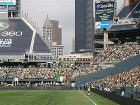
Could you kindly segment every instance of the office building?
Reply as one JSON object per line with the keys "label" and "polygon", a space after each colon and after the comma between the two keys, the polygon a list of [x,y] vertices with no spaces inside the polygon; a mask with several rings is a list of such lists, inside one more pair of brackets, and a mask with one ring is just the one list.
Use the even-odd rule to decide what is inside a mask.
{"label": "office building", "polygon": [[49,43],[49,44],[51,48],[52,52],[56,59],[58,59],[58,58],[61,54],[62,56],[64,51],[63,50],[64,46],[62,44],[62,29],[60,28],[59,21],[53,20],[49,20],[49,17],[47,16],[43,26],[43,37],[46,42]]}
{"label": "office building", "polygon": [[62,30],[59,24],[59,21],[54,20],[50,20],[50,21],[52,25],[52,42],[56,42],[58,46],[59,45],[62,45]]}
{"label": "office building", "polygon": [[86,51],[91,51],[93,50],[94,34],[92,33],[94,32],[93,28],[94,30],[93,25],[93,0],[75,0],[75,52]]}

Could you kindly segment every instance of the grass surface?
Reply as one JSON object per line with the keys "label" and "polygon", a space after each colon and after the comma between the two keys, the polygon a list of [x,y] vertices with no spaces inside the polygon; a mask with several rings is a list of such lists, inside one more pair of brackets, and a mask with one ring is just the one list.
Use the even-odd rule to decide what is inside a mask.
{"label": "grass surface", "polygon": [[[0,105],[95,105],[85,97],[80,91],[72,90],[9,90],[0,90]],[[117,105],[117,104],[107,99],[96,94],[92,93],[90,97],[89,98],[94,101],[97,105]],[[84,92],[87,96],[87,92],[85,91]]]}
{"label": "grass surface", "polygon": [[[93,103],[96,103],[98,105],[120,105],[106,98],[94,93],[93,92],[89,98],[93,101],[95,102]],[[87,95],[87,94],[86,90],[84,93]]]}

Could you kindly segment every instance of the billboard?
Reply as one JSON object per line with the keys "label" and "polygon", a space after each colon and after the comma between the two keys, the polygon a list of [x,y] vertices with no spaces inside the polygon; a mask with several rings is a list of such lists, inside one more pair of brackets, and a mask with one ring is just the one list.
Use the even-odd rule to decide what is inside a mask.
{"label": "billboard", "polygon": [[114,15],[115,6],[115,2],[113,1],[109,1],[111,2],[96,2],[95,5],[95,28],[106,28],[112,23]]}
{"label": "billboard", "polygon": [[16,5],[16,0],[0,0],[0,5]]}
{"label": "billboard", "polygon": [[25,53],[26,50],[30,48],[31,41],[33,32],[22,20],[18,19],[6,19],[4,20],[0,20],[0,54],[4,55],[7,54],[5,55],[16,54],[21,54]]}
{"label": "billboard", "polygon": [[[23,20],[19,19],[2,19],[4,20],[0,20],[0,55],[21,55],[25,54],[25,52],[29,50],[32,42],[33,32],[33,31]],[[33,50],[34,52],[41,53],[49,53],[51,52],[49,48],[46,43],[42,40],[41,36],[37,33],[36,33],[34,41]]]}

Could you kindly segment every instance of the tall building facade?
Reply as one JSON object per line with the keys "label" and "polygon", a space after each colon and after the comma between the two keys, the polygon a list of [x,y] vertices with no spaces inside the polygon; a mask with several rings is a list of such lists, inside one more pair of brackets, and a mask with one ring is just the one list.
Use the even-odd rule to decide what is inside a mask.
{"label": "tall building facade", "polygon": [[44,23],[43,28],[43,37],[46,42],[49,43],[50,46],[53,54],[56,59],[59,59],[57,58],[61,55],[63,55],[64,50],[63,52],[64,46],[62,44],[62,30],[59,26],[59,21],[53,20],[49,20],[49,19],[48,15]]}
{"label": "tall building facade", "polygon": [[92,51],[94,46],[93,47],[94,39],[94,33],[93,18],[93,0],[75,0],[75,52],[84,51]]}
{"label": "tall building facade", "polygon": [[62,45],[62,30],[60,26],[59,25],[59,21],[54,20],[50,20],[50,21],[52,25],[52,42],[56,42],[57,45]]}
{"label": "tall building facade", "polygon": [[50,21],[48,16],[47,16],[43,26],[43,37],[46,42],[50,45],[52,44],[52,25]]}

